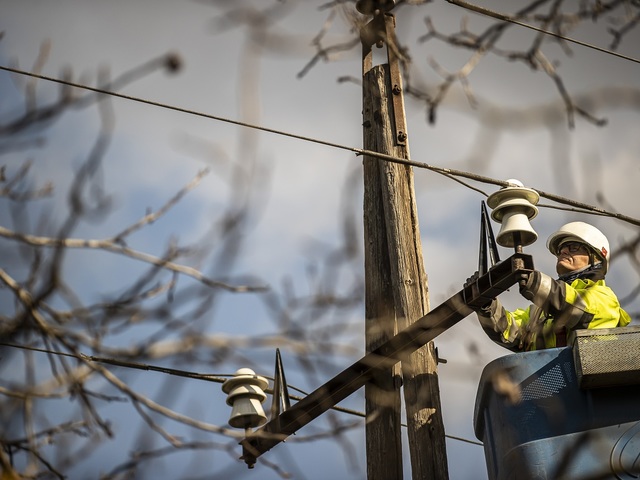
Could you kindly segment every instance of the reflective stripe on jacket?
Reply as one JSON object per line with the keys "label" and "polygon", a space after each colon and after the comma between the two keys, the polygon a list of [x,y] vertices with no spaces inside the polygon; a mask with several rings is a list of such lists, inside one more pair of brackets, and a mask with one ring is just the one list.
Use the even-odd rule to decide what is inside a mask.
{"label": "reflective stripe on jacket", "polygon": [[505,310],[497,299],[492,302],[490,310],[479,312],[479,319],[484,329],[494,341],[514,351],[541,349],[566,345],[566,338],[571,330],[582,329],[610,328],[629,325],[631,318],[622,308],[615,293],[605,285],[604,280],[576,279],[569,285],[563,281],[554,279],[535,270],[530,276],[527,286],[521,293],[534,303],[527,308],[516,310],[512,312]]}

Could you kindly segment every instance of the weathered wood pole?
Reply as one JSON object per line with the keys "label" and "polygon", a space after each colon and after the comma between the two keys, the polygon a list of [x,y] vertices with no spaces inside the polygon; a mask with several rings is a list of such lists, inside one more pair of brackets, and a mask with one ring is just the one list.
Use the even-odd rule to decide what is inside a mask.
{"label": "weathered wood pole", "polygon": [[[428,312],[429,306],[427,278],[424,267],[414,187],[412,167],[364,156],[364,181],[365,285],[366,347],[369,351]],[[400,385],[404,388],[412,476],[414,480],[448,478],[445,438],[441,409],[435,348],[431,342],[412,354],[409,361],[402,362],[401,373],[397,364],[391,371],[379,372],[365,390],[367,420],[366,433],[368,480],[402,478],[402,461],[400,419]],[[384,38],[388,45],[389,64],[372,66],[370,51],[363,40],[363,137],[364,149],[408,159],[409,149],[396,47],[391,34],[389,14],[383,14],[386,32]]]}

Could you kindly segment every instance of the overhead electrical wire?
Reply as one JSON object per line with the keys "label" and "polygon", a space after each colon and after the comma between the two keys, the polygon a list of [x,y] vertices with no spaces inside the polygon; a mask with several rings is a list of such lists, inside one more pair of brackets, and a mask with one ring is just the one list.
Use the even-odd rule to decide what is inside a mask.
{"label": "overhead electrical wire", "polygon": [[[0,346],[3,346],[49,354],[74,358],[79,360],[110,364],[111,365],[141,370],[150,371],[194,379],[218,383],[224,383],[227,378],[232,378],[235,374],[204,374],[181,370],[133,362],[88,355],[81,353],[75,354],[29,346],[12,344],[1,342]],[[364,418],[367,418],[364,413],[336,405],[330,409],[340,412]],[[476,445],[482,446],[483,443],[447,434],[446,437],[455,440]],[[286,386],[307,396],[307,393],[300,389],[291,385]],[[298,401],[303,398],[290,394],[290,398]],[[273,380],[273,377],[261,375],[260,376]],[[266,392],[273,394],[272,389],[267,389]],[[407,427],[406,423],[401,426]]]}
{"label": "overhead electrical wire", "polygon": [[446,0],[450,3],[455,5],[475,12],[487,16],[503,21],[511,23],[569,42],[607,54],[611,55],[636,63],[640,63],[640,59],[632,57],[588,43],[551,31],[523,22],[512,16],[493,11],[487,8],[469,3],[462,0]]}
{"label": "overhead electrical wire", "polygon": [[[1,70],[85,90],[126,100],[162,108],[178,112],[218,121],[282,136],[352,152],[359,156],[367,156],[418,168],[429,170],[459,181],[451,177],[460,177],[486,184],[492,184],[502,187],[510,186],[508,182],[456,169],[440,167],[417,161],[328,141],[249,123],[190,109],[116,92],[108,89],[108,85],[104,87],[93,87],[86,85],[14,68],[0,65]],[[640,219],[633,218],[619,213],[609,212],[600,208],[543,191],[534,188],[540,196],[556,202],[583,210],[583,213],[592,213],[597,215],[611,217],[640,227]],[[464,185],[475,190],[479,190],[464,183]],[[488,195],[480,191],[484,195]]]}
{"label": "overhead electrical wire", "polygon": [[[1,65],[0,70],[30,77],[136,102],[235,125],[352,152],[359,156],[367,156],[405,165],[429,170],[450,177],[461,177],[483,183],[493,184],[503,187],[509,186],[508,182],[454,169],[439,167],[425,163],[349,146],[227,118],[207,113],[116,92],[108,89],[108,84],[105,88],[94,87]],[[222,374],[203,374],[157,366],[81,354],[77,355],[32,347],[2,343],[1,345],[76,358],[80,360],[98,362],[129,368],[140,369],[201,380],[223,383],[226,377],[233,376]],[[446,0],[452,4],[503,21],[512,23],[529,29],[636,63],[640,63],[640,59],[628,56],[519,21],[517,18],[459,0]],[[640,220],[569,199],[535,189],[544,198],[581,209],[588,213],[612,217],[640,227]],[[341,407],[335,405],[334,410],[363,417],[363,413]],[[446,437],[471,444],[482,445],[482,443],[446,434]],[[300,389],[291,387],[303,393]],[[299,401],[299,397],[292,396]]]}

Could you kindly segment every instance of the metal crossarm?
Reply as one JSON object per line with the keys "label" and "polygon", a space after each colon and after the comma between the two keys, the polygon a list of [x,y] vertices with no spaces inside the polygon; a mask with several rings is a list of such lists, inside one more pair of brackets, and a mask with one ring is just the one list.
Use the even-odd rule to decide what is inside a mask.
{"label": "metal crossarm", "polygon": [[376,369],[388,368],[405,359],[415,351],[457,323],[475,310],[485,305],[493,298],[527,277],[533,269],[533,260],[530,255],[516,253],[506,260],[495,265],[483,276],[474,276],[472,281],[466,283],[463,289],[373,351],[367,354],[278,416],[272,419],[260,429],[250,433],[240,442],[243,448],[243,459],[251,469],[258,457],[272,448],[353,393],[367,383]]}

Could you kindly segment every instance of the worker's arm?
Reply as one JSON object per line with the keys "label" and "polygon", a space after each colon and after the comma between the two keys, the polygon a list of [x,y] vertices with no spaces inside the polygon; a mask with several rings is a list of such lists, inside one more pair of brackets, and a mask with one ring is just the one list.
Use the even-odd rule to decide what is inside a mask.
{"label": "worker's arm", "polygon": [[510,312],[506,310],[498,299],[494,299],[490,304],[477,311],[477,316],[484,331],[493,341],[506,348],[513,351],[520,351],[521,347],[521,337],[529,320],[529,307],[526,310],[520,309]]}
{"label": "worker's arm", "polygon": [[521,294],[554,318],[554,329],[565,328],[571,330],[581,328],[610,328],[627,325],[630,321],[628,314],[622,310],[615,294],[602,280],[595,282],[588,279],[576,279],[569,285],[563,281],[554,279],[538,271],[533,271],[526,284],[521,290]]}

